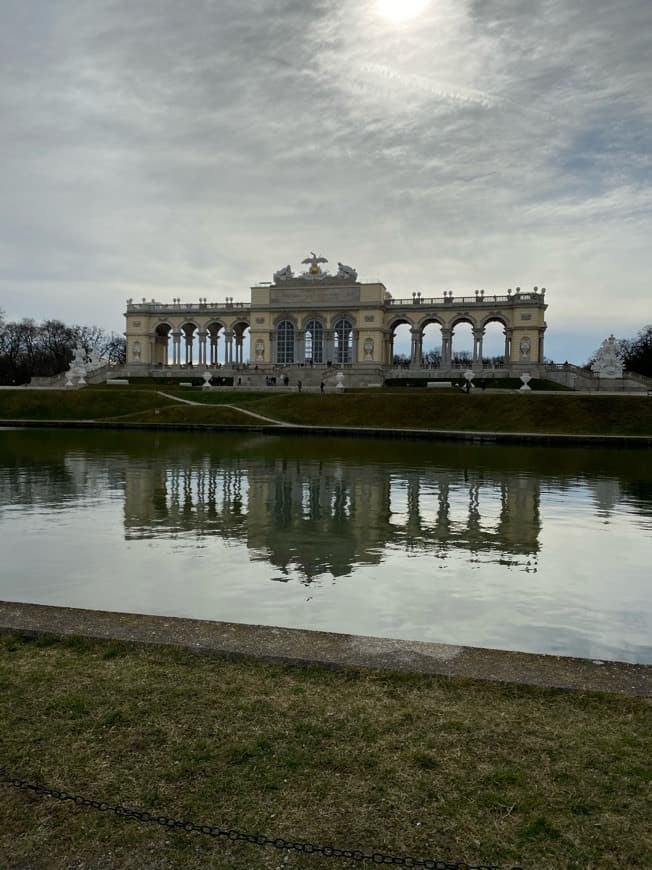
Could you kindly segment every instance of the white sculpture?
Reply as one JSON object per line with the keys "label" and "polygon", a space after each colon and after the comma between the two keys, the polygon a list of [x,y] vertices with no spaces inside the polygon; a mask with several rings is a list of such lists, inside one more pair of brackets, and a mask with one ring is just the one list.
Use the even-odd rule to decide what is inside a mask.
{"label": "white sculpture", "polygon": [[[77,386],[83,386],[87,384],[86,377],[87,374],[105,365],[107,361],[94,351],[88,352],[79,344],[72,350],[72,358],[66,373],[66,379],[65,386],[70,387],[74,386],[74,380],[77,379]],[[134,350],[133,354],[135,358],[135,346],[138,345],[138,360],[140,357],[140,346],[137,341],[134,346]]]}
{"label": "white sculpture", "polygon": [[273,274],[273,282],[278,283],[293,278],[294,276],[293,270],[289,264],[288,265],[280,269]]}
{"label": "white sculpture", "polygon": [[256,362],[264,362],[264,342],[260,339],[256,341],[255,348]]}
{"label": "white sculpture", "polygon": [[338,371],[335,376],[336,382],[335,390],[339,395],[345,391],[344,380],[344,371]]}
{"label": "white sculpture", "polygon": [[591,370],[600,377],[609,378],[621,378],[623,375],[623,366],[621,361],[618,356],[618,346],[614,334],[605,339],[602,343],[591,366]]}
{"label": "white sculpture", "polygon": [[527,361],[530,359],[530,355],[531,345],[530,340],[526,335],[521,339],[519,347],[520,353],[520,357],[521,361]]}
{"label": "white sculpture", "polygon": [[204,381],[202,388],[203,391],[208,391],[212,390],[211,382],[212,374],[208,369],[204,371],[202,376]]}
{"label": "white sculpture", "polygon": [[364,361],[373,361],[374,342],[372,338],[370,337],[365,339],[363,347],[364,353]]}
{"label": "white sculpture", "polygon": [[338,278],[344,278],[349,279],[353,281],[357,281],[358,275],[357,270],[351,267],[340,262],[338,262],[338,272],[336,276]]}
{"label": "white sculpture", "polygon": [[66,386],[70,387],[74,386],[74,380],[77,379],[77,385],[82,386],[86,385],[85,375],[87,370],[85,361],[86,353],[82,347],[78,345],[73,349],[72,356],[66,375]]}
{"label": "white sculpture", "polygon": [[529,382],[532,378],[529,373],[523,373],[520,377],[521,382],[522,380],[522,385],[519,389],[522,391],[531,391],[531,387],[529,386]]}

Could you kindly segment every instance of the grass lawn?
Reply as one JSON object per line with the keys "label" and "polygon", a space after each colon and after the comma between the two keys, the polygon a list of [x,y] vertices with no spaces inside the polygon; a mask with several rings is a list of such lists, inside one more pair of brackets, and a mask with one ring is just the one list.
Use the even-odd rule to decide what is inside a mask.
{"label": "grass lawn", "polygon": [[[26,639],[0,634],[0,758],[6,771],[69,791],[169,816],[287,838],[415,857],[539,868],[651,867],[652,861],[648,805],[652,726],[649,704],[643,699],[506,686],[441,678],[358,671],[336,671],[194,656],[181,651],[81,640]],[[167,830],[0,787],[0,864],[11,867],[176,868],[302,868],[363,866]]]}
{"label": "grass lawn", "polygon": [[468,396],[462,393],[436,394],[426,389],[366,390],[352,391],[342,395],[313,393],[225,391],[206,393],[198,389],[166,388],[165,392],[200,403],[201,407],[179,404],[155,391],[142,388],[90,387],[80,391],[0,390],[0,419],[119,419],[156,422],[155,408],[159,408],[161,421],[199,423],[252,422],[251,418],[224,410],[217,414],[216,405],[234,404],[277,420],[294,424],[482,431],[625,435],[652,435],[652,401],[649,397],[625,396],[528,394],[513,393],[478,393]]}

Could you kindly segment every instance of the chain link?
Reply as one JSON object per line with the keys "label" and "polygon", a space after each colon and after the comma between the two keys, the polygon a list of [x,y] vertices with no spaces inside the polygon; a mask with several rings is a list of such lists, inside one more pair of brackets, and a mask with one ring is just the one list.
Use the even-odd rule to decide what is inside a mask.
{"label": "chain link", "polygon": [[[51,797],[57,800],[72,802],[78,806],[92,808],[101,812],[108,812],[127,819],[156,824],[166,828],[207,835],[216,838],[223,837],[233,841],[241,841],[256,845],[272,847],[283,850],[291,850],[301,853],[359,861],[369,860],[373,863],[411,868],[426,868],[430,870],[500,870],[499,865],[472,865],[462,862],[449,862],[432,859],[418,859],[408,855],[394,856],[379,852],[366,852],[301,841],[293,841],[282,838],[244,832],[237,829],[221,828],[215,825],[199,824],[189,820],[180,820],[162,815],[154,815],[146,811],[136,810],[52,788],[9,775],[6,771],[0,768],[0,783],[38,795]],[[510,870],[523,870],[520,866]]]}

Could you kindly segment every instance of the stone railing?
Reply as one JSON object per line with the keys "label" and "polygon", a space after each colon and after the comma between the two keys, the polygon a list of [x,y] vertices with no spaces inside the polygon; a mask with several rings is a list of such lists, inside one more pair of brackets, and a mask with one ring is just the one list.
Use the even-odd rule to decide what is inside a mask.
{"label": "stone railing", "polygon": [[644,385],[649,389],[652,389],[652,378],[637,372],[625,371],[623,375],[626,378],[634,380]]}
{"label": "stone railing", "polygon": [[386,300],[386,304],[394,307],[398,306],[403,307],[410,305],[417,305],[429,307],[434,306],[477,304],[511,304],[534,303],[540,304],[545,302],[545,293],[537,291],[527,292],[519,292],[504,295],[490,294],[483,291],[471,296],[456,296],[451,293],[440,297],[425,297],[416,292],[411,298],[406,298]]}
{"label": "stone railing", "polygon": [[222,311],[239,310],[250,310],[250,303],[236,302],[215,302],[185,303],[163,303],[152,300],[139,303],[127,301],[127,312],[143,312],[147,311],[155,313],[159,313],[164,311],[175,312],[195,311],[218,310]]}

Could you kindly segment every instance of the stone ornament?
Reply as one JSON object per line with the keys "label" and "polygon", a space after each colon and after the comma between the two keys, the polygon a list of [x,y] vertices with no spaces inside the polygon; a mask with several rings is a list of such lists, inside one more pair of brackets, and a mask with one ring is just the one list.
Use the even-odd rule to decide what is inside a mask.
{"label": "stone ornament", "polygon": [[364,351],[364,361],[373,361],[374,342],[372,338],[369,337],[365,339],[363,347]]}
{"label": "stone ornament", "polygon": [[522,385],[519,389],[522,391],[531,391],[531,387],[529,386],[529,382],[532,378],[529,373],[523,373],[520,377],[521,382],[522,380]]}
{"label": "stone ornament", "polygon": [[320,264],[329,262],[326,258],[313,252],[309,252],[312,255],[302,260],[302,264],[309,266],[308,270],[296,276],[289,264],[281,268],[273,273],[273,284],[277,285],[295,279],[299,279],[307,281],[320,281],[328,278],[356,282],[358,279],[358,274],[356,269],[348,265],[338,262],[338,271],[335,275],[331,275],[327,270],[322,269]]}
{"label": "stone ornament", "polygon": [[257,340],[255,346],[255,356],[256,362],[264,362],[264,342],[261,340]]}
{"label": "stone ornament", "polygon": [[340,262],[338,262],[338,271],[336,277],[346,279],[353,281],[357,281],[358,275],[357,270],[351,267]]}
{"label": "stone ornament", "polygon": [[623,375],[623,366],[618,357],[618,345],[614,335],[612,333],[608,338],[603,341],[595,356],[594,361],[591,366],[591,371],[599,377],[610,378],[621,378]]}
{"label": "stone ornament", "polygon": [[520,353],[520,357],[521,361],[528,361],[530,358],[531,344],[530,340],[526,335],[521,339],[519,347]]}
{"label": "stone ornament", "polygon": [[322,256],[318,255],[311,251],[311,256],[302,260],[302,264],[308,264],[310,267],[308,271],[302,274],[302,278],[309,280],[322,280],[327,277],[328,277],[329,273],[322,270],[319,264],[328,262],[328,260]]}
{"label": "stone ornament", "polygon": [[289,264],[284,267],[280,269],[273,274],[273,283],[277,284],[282,282],[293,278],[294,274]]}

